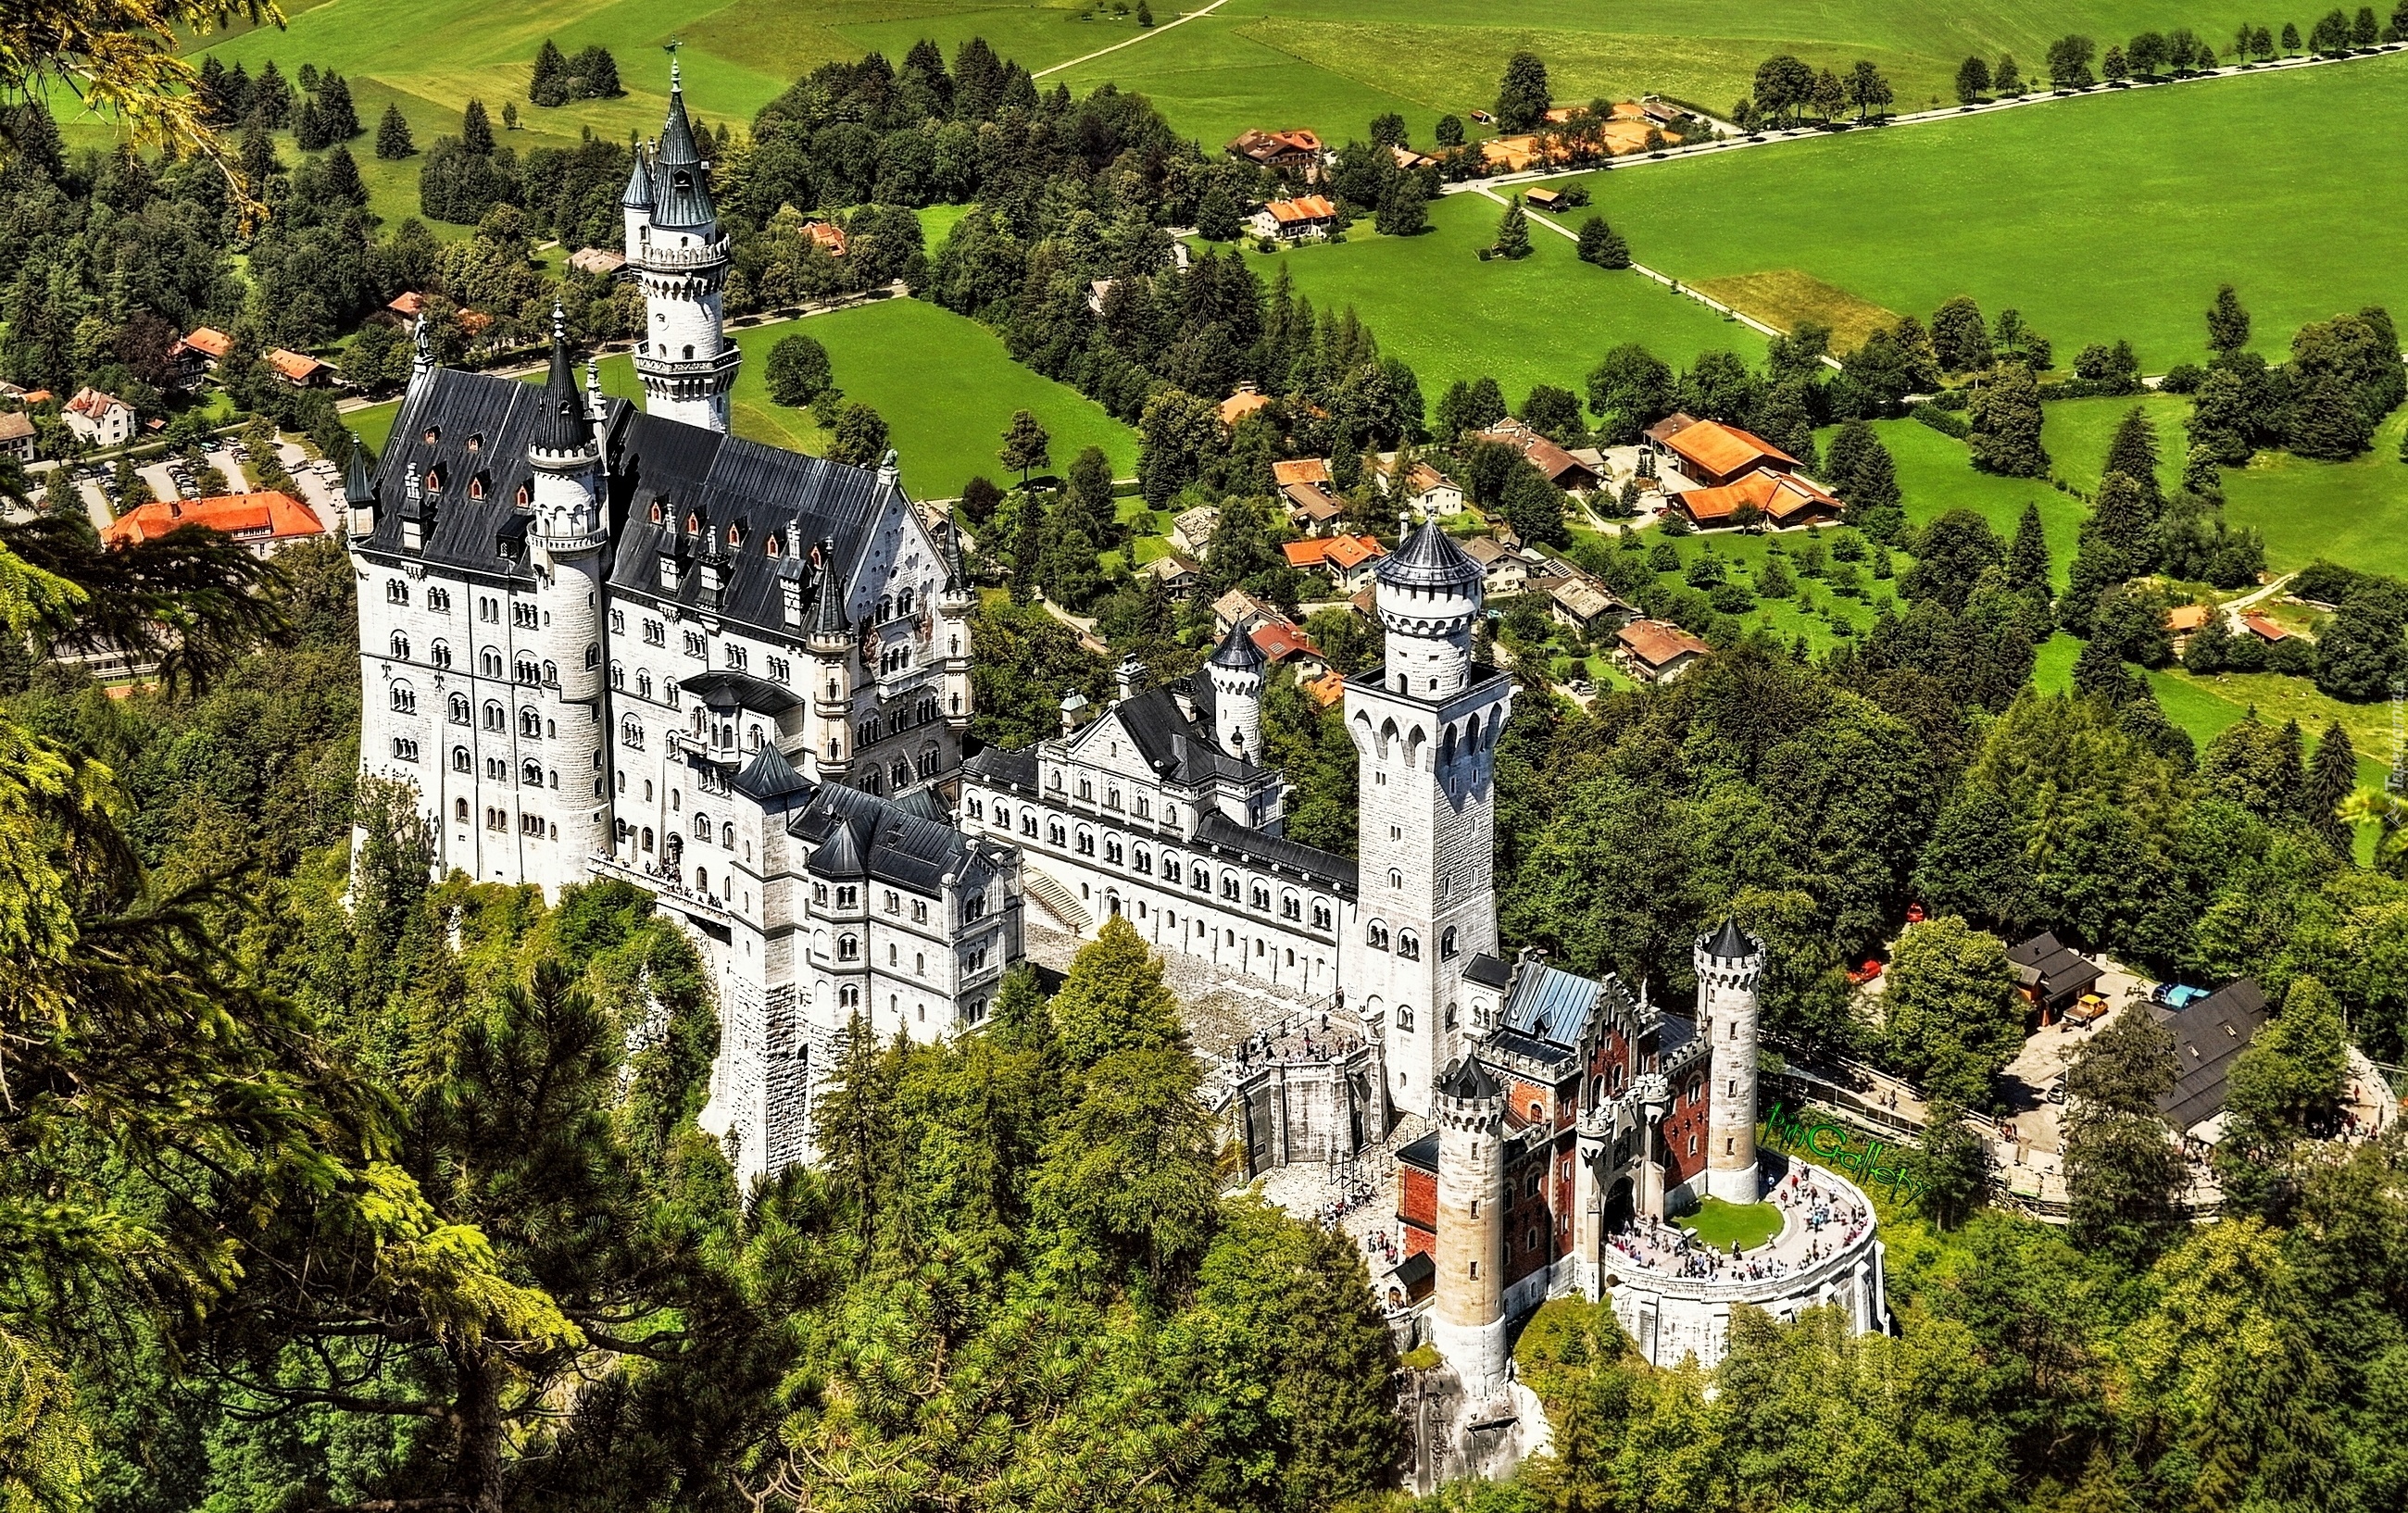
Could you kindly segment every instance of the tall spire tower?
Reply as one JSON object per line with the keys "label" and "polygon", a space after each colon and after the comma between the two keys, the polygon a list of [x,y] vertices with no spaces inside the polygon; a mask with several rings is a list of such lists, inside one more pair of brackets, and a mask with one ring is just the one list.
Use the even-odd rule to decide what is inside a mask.
{"label": "tall spire tower", "polygon": [[609,524],[601,445],[586,396],[580,393],[568,350],[562,310],[555,301],[550,370],[526,460],[533,474],[530,504],[543,673],[555,708],[540,743],[547,792],[541,802],[551,810],[545,839],[552,845],[547,879],[552,890],[582,878],[587,860],[613,849],[608,789],[602,594]]}
{"label": "tall spire tower", "polygon": [[622,207],[627,224],[627,254],[646,296],[646,327],[634,357],[649,412],[726,434],[729,428],[729,395],[742,354],[724,335],[723,302],[731,254],[709,190],[709,164],[702,158],[683,101],[679,68],[672,50],[670,102],[660,139],[649,155],[641,148]]}

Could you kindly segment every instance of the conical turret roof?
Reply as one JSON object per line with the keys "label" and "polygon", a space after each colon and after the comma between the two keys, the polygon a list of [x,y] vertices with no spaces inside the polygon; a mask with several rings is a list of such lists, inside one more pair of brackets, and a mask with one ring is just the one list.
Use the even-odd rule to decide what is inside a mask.
{"label": "conical turret roof", "polygon": [[669,106],[658,146],[652,221],[656,226],[677,229],[704,229],[715,223],[715,211],[708,188],[702,158],[684,104],[674,64]]}
{"label": "conical turret roof", "polygon": [[1707,955],[1723,960],[1739,960],[1756,955],[1757,948],[1755,941],[1738,926],[1735,919],[1727,918],[1718,930],[1703,948]]}
{"label": "conical turret roof", "polygon": [[810,785],[773,742],[765,742],[758,753],[731,781],[733,786],[758,802],[808,789]]}
{"label": "conical turret roof", "polygon": [[807,864],[813,875],[838,879],[862,877],[867,874],[867,842],[861,833],[857,820],[848,817],[836,825],[825,839],[812,853]]}
{"label": "conical turret roof", "polygon": [[557,453],[582,450],[590,442],[589,423],[566,339],[565,316],[558,303],[554,302],[552,352],[543,405],[536,424],[532,443],[536,450]]}
{"label": "conical turret roof", "polygon": [[1375,578],[1383,584],[1430,590],[1466,589],[1482,581],[1483,570],[1443,532],[1434,519],[1425,522],[1395,553],[1382,560],[1375,569]]}
{"label": "conical turret roof", "polygon": [[814,614],[810,629],[814,639],[840,639],[848,634],[849,628],[843,607],[841,587],[833,559],[833,542],[823,541],[820,546],[819,583]]}
{"label": "conical turret roof", "polygon": [[651,210],[655,203],[649,155],[645,148],[639,145],[635,150],[631,175],[622,199],[623,208]]}
{"label": "conical turret roof", "polygon": [[1503,1092],[1502,1085],[1473,1057],[1467,1056],[1454,1063],[1442,1076],[1437,1090],[1442,1096],[1459,1100],[1477,1100],[1496,1098]]}
{"label": "conical turret roof", "polygon": [[356,507],[374,503],[375,489],[367,465],[366,450],[357,433],[350,433],[351,450],[346,474],[344,493],[346,504]]}
{"label": "conical turret roof", "polygon": [[1234,670],[1258,672],[1266,665],[1267,660],[1264,653],[1242,626],[1233,626],[1225,636],[1210,660],[1211,666]]}

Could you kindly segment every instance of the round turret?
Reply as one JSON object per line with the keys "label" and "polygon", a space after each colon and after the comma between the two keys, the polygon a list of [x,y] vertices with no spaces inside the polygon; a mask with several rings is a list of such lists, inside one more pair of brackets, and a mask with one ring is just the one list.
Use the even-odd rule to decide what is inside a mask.
{"label": "round turret", "polygon": [[1707,1192],[1732,1203],[1755,1203],[1759,1197],[1759,1169],[1756,1147],[1758,1080],[1758,1027],[1757,987],[1767,960],[1762,941],[1727,919],[1715,934],[1698,937],[1693,957],[1698,981],[1698,1027],[1710,1041],[1711,1065],[1709,1097]]}
{"label": "round turret", "polygon": [[1267,658],[1243,627],[1232,627],[1207,664],[1214,695],[1214,739],[1220,748],[1257,764],[1264,762],[1261,712],[1261,701]]}
{"label": "round turret", "polygon": [[1482,570],[1432,520],[1410,534],[1395,553],[1382,560],[1375,570],[1375,600],[1385,640],[1384,685],[1392,691],[1436,702],[1469,687],[1471,633],[1482,610]]}
{"label": "round turret", "polygon": [[1503,1132],[1505,1088],[1476,1058],[1467,1057],[1451,1063],[1435,1087],[1431,1112],[1440,1138],[1434,1271],[1433,1342],[1455,1368],[1468,1393],[1478,1399],[1495,1392],[1504,1382],[1507,1357],[1502,1222],[1505,1194]]}

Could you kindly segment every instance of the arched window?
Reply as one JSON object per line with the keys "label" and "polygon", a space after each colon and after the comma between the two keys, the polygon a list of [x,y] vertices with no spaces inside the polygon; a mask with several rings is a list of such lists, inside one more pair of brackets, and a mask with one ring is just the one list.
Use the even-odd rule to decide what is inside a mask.
{"label": "arched window", "polygon": [[488,646],[479,652],[479,672],[481,677],[499,678],[503,672],[503,662],[498,649]]}
{"label": "arched window", "polygon": [[697,811],[694,817],[693,827],[695,838],[707,843],[711,837],[711,823],[707,814]]}
{"label": "arched window", "polygon": [[1094,833],[1082,826],[1077,833],[1076,841],[1076,850],[1080,855],[1094,855],[1096,849]]}
{"label": "arched window", "polygon": [[1299,920],[1301,916],[1301,906],[1299,898],[1292,892],[1283,892],[1281,900],[1281,914],[1283,918],[1292,921]]}
{"label": "arched window", "polygon": [[1326,930],[1331,927],[1331,909],[1326,902],[1316,900],[1312,906],[1312,921],[1314,929]]}
{"label": "arched window", "polygon": [[914,592],[908,588],[901,591],[897,599],[896,608],[898,616],[909,616],[913,612],[914,603]]}
{"label": "arched window", "polygon": [[449,696],[447,707],[448,717],[452,724],[466,725],[471,722],[471,705],[466,695],[455,692]]}
{"label": "arched window", "polygon": [[852,961],[859,959],[859,941],[856,936],[849,934],[838,937],[838,959],[841,961]]}
{"label": "arched window", "polygon": [[1410,1033],[1414,1027],[1413,1011],[1410,1006],[1398,1005],[1396,1015],[1396,1026],[1398,1031]]}
{"label": "arched window", "polygon": [[469,805],[466,798],[455,799],[454,809],[454,822],[465,824],[469,821]]}
{"label": "arched window", "polygon": [[445,641],[437,639],[430,644],[430,661],[437,668],[449,670],[453,664],[452,651]]}
{"label": "arched window", "polygon": [[1108,865],[1120,865],[1124,862],[1124,851],[1122,844],[1117,838],[1107,838],[1104,849],[1104,859]]}
{"label": "arched window", "polygon": [[734,850],[736,844],[736,832],[732,821],[721,821],[721,843],[724,849]]}
{"label": "arched window", "polygon": [[386,587],[386,596],[388,604],[406,605],[409,602],[409,592],[404,580],[396,578],[388,580]]}
{"label": "arched window", "polygon": [[939,749],[932,746],[923,749],[917,758],[916,768],[919,777],[924,779],[933,778],[937,776],[940,761]]}
{"label": "arched window", "polygon": [[390,653],[394,660],[408,661],[410,654],[410,644],[407,635],[396,629],[390,637]]}
{"label": "arched window", "polygon": [[1240,898],[1241,891],[1240,880],[1238,875],[1233,872],[1224,874],[1221,882],[1221,896],[1226,900],[1235,904]]}
{"label": "arched window", "polygon": [[1440,950],[1441,959],[1451,959],[1458,954],[1457,933],[1455,927],[1451,926],[1444,930],[1441,936]]}
{"label": "arched window", "polygon": [[416,705],[414,689],[408,683],[397,681],[392,685],[390,692],[391,707],[397,712],[414,714]]}
{"label": "arched window", "polygon": [[519,732],[523,737],[540,738],[542,734],[542,721],[538,712],[531,707],[520,710]]}
{"label": "arched window", "polygon": [[1398,953],[1402,957],[1409,960],[1418,960],[1420,952],[1420,946],[1417,935],[1412,930],[1403,930],[1398,934]]}
{"label": "arched window", "polygon": [[430,610],[440,613],[448,613],[450,609],[450,595],[448,590],[431,586],[426,592],[426,606]]}
{"label": "arched window", "polygon": [[543,786],[543,771],[539,763],[529,759],[522,764],[521,772],[521,782],[523,786],[538,787]]}
{"label": "arched window", "polygon": [[623,718],[621,731],[622,744],[632,749],[642,749],[644,746],[644,730],[639,721],[631,715]]}
{"label": "arched window", "polygon": [[1393,890],[1401,890],[1403,886],[1403,875],[1400,869],[1391,868],[1388,875],[1388,885]]}
{"label": "arched window", "polygon": [[538,661],[530,655],[522,653],[517,659],[515,668],[516,679],[520,684],[536,685],[541,681],[541,668]]}
{"label": "arched window", "polygon": [[507,730],[507,717],[503,705],[494,701],[489,701],[485,704],[482,724],[484,729],[494,732]]}
{"label": "arched window", "polygon": [[1151,875],[1153,868],[1152,855],[1148,849],[1141,845],[1135,848],[1134,864],[1136,871],[1141,875]]}
{"label": "arched window", "polygon": [[546,659],[541,665],[541,679],[544,685],[557,687],[559,681],[557,664]]}
{"label": "arched window", "polygon": [[1258,882],[1251,888],[1249,898],[1250,906],[1257,910],[1267,910],[1269,906],[1269,893],[1265,886]]}
{"label": "arched window", "polygon": [[601,649],[597,641],[596,643],[589,643],[584,655],[584,666],[590,670],[599,665],[601,661]]}
{"label": "arched window", "polygon": [[1191,874],[1192,885],[1195,891],[1209,893],[1211,890],[1211,878],[1208,869],[1199,864],[1194,867]]}
{"label": "arched window", "polygon": [[1375,921],[1369,925],[1367,933],[1367,942],[1371,949],[1385,950],[1389,949],[1390,935],[1388,929],[1383,922]]}
{"label": "arched window", "polygon": [[452,750],[452,767],[453,771],[466,774],[472,771],[473,767],[471,753],[466,746],[456,746]]}

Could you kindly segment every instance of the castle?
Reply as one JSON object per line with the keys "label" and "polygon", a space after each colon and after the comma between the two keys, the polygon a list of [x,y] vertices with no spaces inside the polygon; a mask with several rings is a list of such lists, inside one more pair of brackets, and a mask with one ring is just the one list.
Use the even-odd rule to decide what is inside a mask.
{"label": "castle", "polygon": [[[1078,932],[1119,914],[1154,946],[1288,1001],[1344,1009],[1365,1032],[1292,1141],[1286,1095],[1245,1094],[1275,1135],[1248,1148],[1247,1171],[1307,1149],[1353,1152],[1411,1118],[1432,1127],[1399,1153],[1398,1211],[1407,1240],[1395,1299],[1428,1297],[1431,1335],[1475,1396],[1503,1383],[1507,1320],[1556,1292],[1611,1293],[1645,1349],[1715,1352],[1732,1292],[1714,1278],[1655,1277],[1617,1245],[1698,1194],[1756,1202],[1756,993],[1763,950],[1731,925],[1698,945],[1696,1018],[1499,949],[1493,870],[1495,753],[1516,693],[1512,676],[1473,657],[1483,572],[1432,521],[1410,532],[1375,572],[1384,665],[1348,679],[1343,713],[1359,758],[1360,854],[1342,858],[1283,836],[1283,784],[1264,742],[1264,653],[1235,629],[1192,678],[1151,689],[1125,664],[1119,698],[1028,749],[964,751],[971,715],[969,619],[977,604],[953,528],[905,496],[894,463],[856,469],[730,436],[727,396],[742,359],[721,318],[729,251],[673,67],[667,117],[623,194],[627,261],[645,295],[640,409],[578,379],[558,314],[542,385],[437,367],[422,339],[391,439],[372,474],[357,448],[345,492],[360,602],[364,773],[414,789],[440,872],[546,890],[603,877],[642,887],[690,929],[716,978],[723,1035],[704,1125],[730,1141],[745,1177],[808,1158],[812,1088],[856,1016],[881,1037],[935,1038],[979,1025],[1024,944],[1025,892]],[[1848,1265],[1761,1292],[1776,1301],[1852,1289],[1860,1327],[1880,1321],[1878,1256],[1851,1236]]]}

